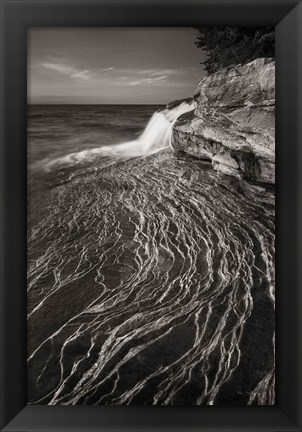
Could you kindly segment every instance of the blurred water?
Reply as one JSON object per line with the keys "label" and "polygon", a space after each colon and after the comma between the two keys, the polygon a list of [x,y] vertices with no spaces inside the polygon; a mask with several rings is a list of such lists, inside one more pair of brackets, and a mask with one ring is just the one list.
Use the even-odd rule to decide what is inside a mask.
{"label": "blurred water", "polygon": [[45,168],[59,160],[69,159],[69,155],[90,151],[96,148],[100,149],[136,139],[142,134],[154,112],[166,108],[161,105],[28,105],[27,121],[27,197],[28,219],[29,225],[37,223],[43,215],[44,208],[49,194],[52,189],[71,180],[76,176],[93,172],[101,166],[111,162],[111,157],[88,158],[82,163],[55,164],[50,171]]}
{"label": "blurred water", "polygon": [[113,144],[135,139],[141,134],[153,113],[158,110],[164,107],[160,105],[30,105],[28,109],[28,165],[30,170],[32,164],[43,159],[53,159],[77,152],[97,147],[107,146]]}
{"label": "blurred water", "polygon": [[168,148],[171,125],[179,113],[189,107],[166,111],[157,106],[36,106],[29,108],[28,133],[28,298],[28,403],[58,405],[136,404],[169,405],[273,405],[274,399],[274,195],[254,186],[223,178],[212,169],[211,163],[175,153]]}
{"label": "blurred water", "polygon": [[[41,171],[48,173],[54,170],[58,171],[64,168],[69,168],[69,173],[77,171],[78,175],[79,167],[82,168],[82,172],[85,173],[88,166],[93,164],[93,168],[102,167],[111,163],[135,157],[146,156],[165,148],[171,147],[171,136],[173,124],[180,115],[189,111],[193,110],[193,103],[188,103],[184,102],[171,109],[162,109],[154,112],[143,132],[135,139],[128,141],[123,134],[120,138],[121,142],[117,144],[108,144],[105,146],[97,142],[96,146],[91,148],[84,145],[78,151],[77,147],[70,153],[57,157],[51,154],[51,157],[47,157],[31,165],[31,168],[34,172]],[[114,136],[117,121],[116,118],[111,126]],[[130,112],[132,122],[136,116],[136,112]],[[87,142],[91,143],[91,140]]]}

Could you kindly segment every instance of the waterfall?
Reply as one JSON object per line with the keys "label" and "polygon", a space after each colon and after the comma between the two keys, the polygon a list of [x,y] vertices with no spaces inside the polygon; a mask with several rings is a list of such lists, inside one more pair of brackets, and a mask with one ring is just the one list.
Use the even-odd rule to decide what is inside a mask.
{"label": "waterfall", "polygon": [[[153,153],[163,148],[169,147],[171,140],[171,134],[173,125],[179,116],[193,109],[193,104],[189,104],[184,102],[172,109],[166,109],[162,111],[154,113],[141,136],[135,141],[131,143],[132,145],[138,153],[143,155]],[[123,145],[127,148],[127,143]]]}
{"label": "waterfall", "polygon": [[[103,169],[85,175],[51,190],[42,191],[42,198],[31,198],[31,208],[38,213],[28,232],[28,358],[29,382],[28,403],[56,405],[177,405],[273,404],[274,392],[274,296],[274,210],[269,197],[262,198],[253,188],[244,190],[249,194],[236,193],[220,184],[220,176],[210,168],[208,162],[164,151],[146,157],[138,157],[121,164],[113,163]],[[153,136],[151,121],[145,132]]]}
{"label": "waterfall", "polygon": [[208,162],[171,151],[157,151],[169,146],[173,124],[180,114],[190,110],[193,106],[182,104],[177,107],[155,112],[137,140],[104,147],[98,138],[99,148],[74,153],[57,160],[50,173],[40,172],[28,185],[28,238],[27,242],[28,270],[27,298],[28,328],[28,403],[56,405],[234,405],[274,404],[274,262],[275,240],[274,195],[269,191],[264,195],[252,185],[241,183],[242,192],[213,170]]}
{"label": "waterfall", "polygon": [[99,147],[69,154],[65,156],[51,160],[44,161],[43,165],[44,169],[49,170],[55,167],[73,165],[92,162],[99,158],[110,158],[110,161],[122,160],[134,157],[149,155],[169,146],[171,141],[171,134],[173,125],[179,116],[193,109],[193,103],[188,103],[184,102],[173,108],[155,112],[152,116],[142,134],[135,140],[123,143],[111,145],[103,147]]}

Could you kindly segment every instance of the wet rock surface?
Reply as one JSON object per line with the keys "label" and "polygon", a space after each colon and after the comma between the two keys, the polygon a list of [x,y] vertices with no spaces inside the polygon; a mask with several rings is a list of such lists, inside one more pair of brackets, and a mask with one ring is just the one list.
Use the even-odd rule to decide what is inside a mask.
{"label": "wet rock surface", "polygon": [[126,405],[131,404],[154,405],[274,405],[274,196],[268,192],[264,198],[260,188],[213,171],[210,163],[166,149],[150,156],[117,163],[78,177],[52,189],[48,195],[44,216],[28,232],[28,403],[56,405]]}

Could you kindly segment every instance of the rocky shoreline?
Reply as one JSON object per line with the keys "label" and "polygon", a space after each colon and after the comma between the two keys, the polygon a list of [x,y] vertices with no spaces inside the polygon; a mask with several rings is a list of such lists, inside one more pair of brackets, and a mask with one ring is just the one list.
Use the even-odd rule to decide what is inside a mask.
{"label": "rocky shoreline", "polygon": [[219,172],[240,179],[247,179],[262,185],[275,185],[275,60],[266,58],[259,58],[247,64],[225,69],[204,78],[199,82],[197,91],[194,97],[194,110],[179,117],[173,127],[171,141],[172,147],[176,150],[198,158],[211,161],[214,169]]}

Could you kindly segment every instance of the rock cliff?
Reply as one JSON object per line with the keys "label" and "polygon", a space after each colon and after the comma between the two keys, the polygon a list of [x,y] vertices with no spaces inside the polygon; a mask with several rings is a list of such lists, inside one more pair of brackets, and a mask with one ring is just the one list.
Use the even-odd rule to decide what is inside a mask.
{"label": "rock cliff", "polygon": [[261,183],[275,184],[275,63],[272,59],[260,58],[247,64],[225,69],[204,78],[199,82],[197,92],[194,98],[194,110],[179,117],[173,128],[171,141],[173,149],[189,154],[198,158],[210,160],[215,170],[228,175],[251,180]]}

